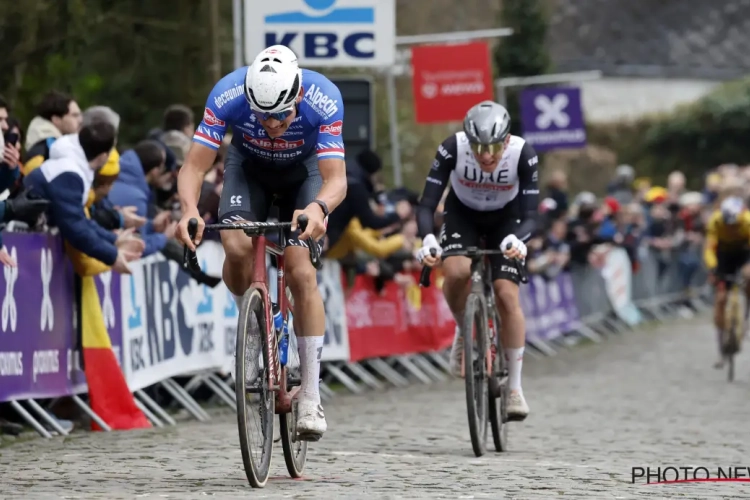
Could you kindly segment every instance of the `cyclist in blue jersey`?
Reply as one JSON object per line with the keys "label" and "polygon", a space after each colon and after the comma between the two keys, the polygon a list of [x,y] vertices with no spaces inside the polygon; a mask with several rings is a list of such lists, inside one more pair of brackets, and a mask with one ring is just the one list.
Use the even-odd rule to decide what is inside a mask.
{"label": "cyclist in blue jersey", "polygon": [[[219,217],[223,222],[246,221],[266,221],[272,201],[279,207],[281,219],[296,222],[298,216],[304,213],[310,221],[304,233],[299,235],[295,226],[286,236],[285,260],[288,284],[294,299],[302,384],[299,393],[298,433],[302,439],[317,441],[327,428],[320,400],[318,383],[325,322],[323,301],[317,287],[316,272],[309,259],[308,249],[300,243],[311,236],[318,241],[325,235],[327,215],[345,198],[347,186],[342,135],[344,107],[340,92],[335,84],[319,73],[299,68],[296,55],[288,47],[277,45],[263,50],[249,67],[240,68],[221,79],[209,95],[202,120],[193,137],[193,144],[179,173],[178,188],[183,214],[177,233],[178,238],[192,250],[200,242],[204,225],[197,208],[203,177],[211,167],[228,127],[232,127],[233,137],[225,158],[224,185],[219,207]],[[239,305],[243,295],[250,285],[253,266],[252,240],[241,231],[223,231],[221,237],[226,256],[223,268],[223,279]],[[188,235],[187,224],[192,217],[199,221],[198,234],[193,242]]]}

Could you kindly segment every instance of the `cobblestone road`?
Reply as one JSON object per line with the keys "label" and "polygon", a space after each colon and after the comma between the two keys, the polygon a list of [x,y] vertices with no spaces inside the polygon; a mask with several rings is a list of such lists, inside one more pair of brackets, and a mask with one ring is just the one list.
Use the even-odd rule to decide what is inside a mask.
{"label": "cobblestone road", "polygon": [[511,427],[511,453],[474,458],[469,443],[462,382],[457,381],[359,397],[343,396],[326,407],[330,431],[310,451],[306,481],[289,480],[278,446],[271,479],[265,490],[251,491],[243,474],[235,424],[231,415],[224,415],[209,424],[187,423],[175,428],[126,433],[80,434],[65,439],[35,440],[0,449],[0,498],[155,498],[190,499],[211,496],[218,498],[494,498],[750,498],[750,483],[699,483],[675,485],[631,484],[631,466],[706,466],[714,474],[717,466],[749,466],[746,454],[750,413],[750,358],[740,355],[737,381],[730,386],[723,373],[711,369],[715,347],[705,321],[691,321],[625,335],[595,345],[583,346],[561,353],[555,360],[527,360],[524,387],[533,412],[526,422]]}

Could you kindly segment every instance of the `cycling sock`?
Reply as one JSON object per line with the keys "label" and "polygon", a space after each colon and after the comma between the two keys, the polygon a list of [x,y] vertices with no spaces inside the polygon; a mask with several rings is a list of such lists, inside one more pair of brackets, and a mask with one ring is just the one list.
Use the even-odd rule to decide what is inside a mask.
{"label": "cycling sock", "polygon": [[244,296],[232,294],[238,310],[242,309],[241,308],[243,297]]}
{"label": "cycling sock", "polygon": [[462,312],[453,314],[454,319],[458,328],[456,330],[456,336],[460,336],[461,332],[460,331],[461,325],[463,324],[464,316],[463,310]]}
{"label": "cycling sock", "polygon": [[324,336],[316,336],[314,337],[297,337],[298,350],[299,354],[301,375],[302,381],[300,389],[300,400],[313,401],[320,404],[319,384],[320,368],[320,362],[324,341]]}
{"label": "cycling sock", "polygon": [[524,347],[520,348],[505,348],[504,351],[507,363],[508,363],[509,379],[509,389],[512,391],[521,391],[521,378],[523,359]]}

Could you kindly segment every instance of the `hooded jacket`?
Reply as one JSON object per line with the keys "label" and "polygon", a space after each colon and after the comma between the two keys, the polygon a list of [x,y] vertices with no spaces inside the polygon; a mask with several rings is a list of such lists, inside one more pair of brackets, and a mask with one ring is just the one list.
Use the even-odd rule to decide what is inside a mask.
{"label": "hooded jacket", "polygon": [[[120,172],[108,196],[109,200],[117,207],[135,206],[137,214],[143,217],[148,217],[148,208],[152,200],[152,193],[145,177],[141,161],[134,150],[128,150],[120,156]],[[145,246],[143,257],[161,251],[167,243],[167,239],[165,235],[154,231],[152,222],[150,219],[140,230]]]}
{"label": "hooded jacket", "polygon": [[61,137],[50,146],[50,158],[24,178],[24,186],[50,202],[47,218],[50,224],[58,227],[62,236],[73,248],[98,260],[109,266],[113,265],[117,258],[116,235],[102,228],[92,220],[87,218],[84,210],[94,177],[94,172],[91,168],[79,141],[77,133]]}
{"label": "hooded jacket", "polygon": [[35,116],[29,124],[28,130],[26,135],[25,148],[28,151],[36,144],[41,141],[51,138],[59,138],[63,135],[58,128],[50,121],[40,116]]}

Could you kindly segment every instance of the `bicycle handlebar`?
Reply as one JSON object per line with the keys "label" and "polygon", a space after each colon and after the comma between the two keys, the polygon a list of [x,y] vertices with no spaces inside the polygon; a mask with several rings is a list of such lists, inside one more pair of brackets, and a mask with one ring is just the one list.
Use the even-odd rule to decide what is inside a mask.
{"label": "bicycle handlebar", "polygon": [[[290,228],[292,224],[288,222],[239,222],[235,223],[225,223],[209,224],[204,227],[204,231],[242,230],[249,236],[261,236],[274,230]],[[196,252],[192,251],[185,245],[183,257],[183,267],[190,271],[197,272],[201,271]],[[311,236],[304,242],[310,251],[310,259],[312,264],[319,271],[322,267],[322,262],[320,258],[320,248]],[[188,223],[188,235],[193,242],[197,234],[198,226],[198,220],[192,217]],[[296,219],[301,233],[306,230],[309,220],[306,215],[302,214]]]}
{"label": "bicycle handlebar", "polygon": [[[501,250],[487,250],[470,249],[459,252],[455,252],[443,254],[443,257],[448,256],[469,256],[474,257],[505,253]],[[513,262],[516,269],[519,273],[522,283],[528,283],[528,275],[525,267],[523,264],[525,261],[514,257]],[[430,287],[430,276],[432,268],[424,265],[421,272],[419,285],[423,287]],[[431,256],[435,257],[437,252],[433,247],[430,251]],[[508,243],[506,246],[506,251],[512,249],[512,244]]]}

